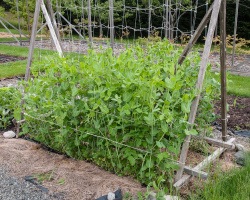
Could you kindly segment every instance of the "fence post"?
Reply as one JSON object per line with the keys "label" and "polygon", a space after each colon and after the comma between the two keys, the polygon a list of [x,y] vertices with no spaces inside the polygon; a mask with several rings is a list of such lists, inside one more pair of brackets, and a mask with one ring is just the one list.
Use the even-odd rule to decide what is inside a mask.
{"label": "fence post", "polygon": [[114,24],[113,9],[113,0],[109,0],[109,7],[110,23],[110,38],[111,48],[114,49]]}
{"label": "fence post", "polygon": [[22,46],[22,38],[21,34],[20,21],[19,11],[18,0],[16,0],[17,13],[18,19],[19,30],[20,40],[20,46]]}
{"label": "fence post", "polygon": [[240,0],[236,0],[236,7],[235,18],[234,33],[233,49],[232,58],[232,63],[231,67],[234,67],[234,63],[235,49],[236,37],[237,27],[238,15],[239,1]]}
{"label": "fence post", "polygon": [[88,26],[89,40],[90,45],[92,48],[92,41],[93,43],[92,39],[92,35],[91,20],[91,9],[90,0],[87,0],[88,8]]}
{"label": "fence post", "polygon": [[226,70],[227,72],[226,65],[226,0],[222,0],[222,2],[220,10],[220,41],[221,39],[220,46],[220,55],[221,75],[221,113],[222,133],[222,140],[225,141],[226,141],[227,129],[227,104],[226,95],[227,97],[226,90]]}

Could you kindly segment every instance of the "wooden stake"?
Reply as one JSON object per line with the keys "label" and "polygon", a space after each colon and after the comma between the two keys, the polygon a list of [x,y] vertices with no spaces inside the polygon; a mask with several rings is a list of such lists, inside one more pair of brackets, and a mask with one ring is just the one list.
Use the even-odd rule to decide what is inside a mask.
{"label": "wooden stake", "polygon": [[226,70],[227,72],[226,65],[226,0],[222,0],[222,4],[220,10],[220,40],[221,38],[220,47],[220,55],[221,75],[221,113],[222,133],[222,140],[225,141],[226,141],[227,129],[227,102],[226,98],[227,94],[226,85]]}
{"label": "wooden stake", "polygon": [[[30,44],[28,58],[26,69],[25,78],[24,80],[27,81],[29,80],[30,74],[30,69],[32,61],[34,50],[36,36],[37,28],[39,17],[39,15],[41,3],[42,0],[37,0],[36,3],[35,11],[34,16],[32,30],[30,41]],[[21,108],[23,104],[21,102]]]}
{"label": "wooden stake", "polygon": [[214,2],[210,7],[208,11],[200,23],[192,37],[189,41],[182,53],[178,60],[178,64],[181,65],[192,48],[200,36],[202,32],[207,24],[210,18],[214,4]]}
{"label": "wooden stake", "polygon": [[58,30],[54,15],[52,6],[50,0],[46,0],[47,10],[48,8],[48,13],[50,17],[54,31],[55,31],[57,39],[58,39],[58,42],[62,51],[63,56],[65,56],[64,51],[63,53],[62,43],[59,32],[59,30]]}
{"label": "wooden stake", "polygon": [[231,67],[235,66],[234,65],[234,63],[235,49],[236,37],[237,27],[238,15],[239,1],[240,0],[236,0],[236,7],[235,18],[234,31],[234,35],[233,48],[232,59],[232,63]]}
{"label": "wooden stake", "polygon": [[92,48],[92,41],[93,43],[92,39],[92,35],[91,20],[91,7],[90,0],[87,0],[88,8],[88,26],[89,40],[90,45]]}
{"label": "wooden stake", "polygon": [[27,12],[28,26],[28,31],[30,35],[30,24],[29,11],[29,7],[28,0],[26,0]]}
{"label": "wooden stake", "polygon": [[57,37],[51,21],[49,15],[47,11],[44,3],[43,0],[42,0],[41,5],[42,10],[44,14],[44,16],[46,20],[49,27],[50,32],[53,40],[55,44],[56,48],[59,53],[60,58],[63,54],[62,49]]}
{"label": "wooden stake", "polygon": [[168,0],[166,0],[166,7],[165,12],[166,10],[166,15],[165,28],[165,37],[167,40],[168,36]]}
{"label": "wooden stake", "polygon": [[[212,41],[216,24],[218,17],[220,7],[221,3],[221,0],[216,0],[214,4],[210,22],[208,34],[205,44],[201,62],[200,64],[200,68],[197,82],[196,87],[198,91],[198,95],[197,96],[193,101],[191,107],[191,109],[188,122],[190,123],[188,124],[193,124],[195,119],[196,114],[200,96],[207,65],[209,54],[211,49]],[[181,152],[180,157],[180,166],[178,171],[177,172],[175,180],[177,182],[182,176],[184,168],[190,141],[191,137],[191,135],[187,135],[184,141]]]}
{"label": "wooden stake", "polygon": [[151,4],[150,0],[148,0],[149,4],[149,11],[148,24],[148,37],[150,37],[151,29]]}
{"label": "wooden stake", "polygon": [[[225,151],[226,151],[226,148],[220,147],[222,148],[219,148],[211,155],[206,158],[199,164],[195,167],[192,169],[200,171],[201,170],[205,167],[209,165],[211,163],[217,158]],[[177,190],[179,190],[184,184],[188,182],[188,180],[193,176],[189,175],[184,175],[183,177],[176,182],[173,186]],[[235,140],[235,138],[231,138],[227,143],[232,144]],[[209,36],[209,32],[208,30],[208,34]],[[185,167],[187,168],[186,165]],[[205,175],[204,173],[203,175]]]}
{"label": "wooden stake", "polygon": [[18,0],[16,0],[17,11],[18,21],[19,28],[20,42],[20,46],[22,46],[22,38],[21,34],[20,21],[19,11]]}
{"label": "wooden stake", "polygon": [[114,25],[113,10],[113,0],[109,0],[109,7],[110,23],[110,38],[111,48],[114,49]]}
{"label": "wooden stake", "polygon": [[85,39],[83,35],[78,31],[77,32],[77,28],[76,30],[75,27],[62,15],[59,11],[59,15],[68,23],[71,28],[72,26],[73,31],[74,29],[78,35],[83,39]]}

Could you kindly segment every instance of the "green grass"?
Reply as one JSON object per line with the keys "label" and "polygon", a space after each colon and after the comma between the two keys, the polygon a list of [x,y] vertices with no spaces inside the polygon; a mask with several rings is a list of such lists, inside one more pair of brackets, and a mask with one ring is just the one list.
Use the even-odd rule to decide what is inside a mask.
{"label": "green grass", "polygon": [[199,199],[206,200],[250,200],[250,153],[247,153],[245,163],[247,164],[242,168],[235,168],[227,172],[222,174],[218,172],[215,175],[207,184],[204,184],[204,189],[200,190],[200,189],[197,190],[197,194],[193,195],[192,195],[191,199],[194,200],[201,200]]}
{"label": "green grass", "polygon": [[[1,64],[0,65],[0,79],[5,78],[17,76],[24,75],[26,70],[27,60],[23,60],[23,61],[12,62]],[[17,47],[4,45],[0,45],[0,53],[5,54],[11,55],[15,56],[28,57],[29,48],[25,47]],[[33,67],[41,62],[41,60],[46,56],[59,54],[57,52],[49,50],[39,49],[34,49],[33,59],[32,64]],[[70,57],[68,58],[73,58],[80,61],[83,61],[82,55],[77,53],[67,53],[66,56]],[[42,56],[40,58],[39,54],[40,55]]]}
{"label": "green grass", "polygon": [[[227,77],[227,94],[232,95],[243,97],[250,97],[250,77],[246,77],[235,75],[231,75],[230,73]],[[214,78],[219,81],[220,80],[220,76],[216,74],[214,74]]]}
{"label": "green grass", "polygon": [[[23,60],[23,61],[12,62],[1,64],[0,65],[0,78],[3,78],[17,76],[25,74],[26,67],[27,63],[27,60]],[[29,48],[21,47],[16,47],[4,45],[0,45],[0,53],[5,54],[16,56],[28,57]],[[34,52],[33,60],[32,65],[34,65],[41,61],[40,60],[39,56],[38,58],[38,53],[42,55],[51,55],[56,53],[56,52],[48,50],[43,50],[35,49]]]}
{"label": "green grass", "polygon": [[250,97],[250,77],[245,77],[233,75],[229,75],[228,79],[228,88],[227,90],[228,94],[244,97]]}

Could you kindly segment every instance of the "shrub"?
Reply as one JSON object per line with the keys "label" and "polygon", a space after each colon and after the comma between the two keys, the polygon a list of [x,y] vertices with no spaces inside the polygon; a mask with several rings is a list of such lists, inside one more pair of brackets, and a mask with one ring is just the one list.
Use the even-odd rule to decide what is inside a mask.
{"label": "shrub", "polygon": [[[175,163],[186,134],[197,134],[196,130],[187,131],[189,125],[187,121],[191,104],[197,93],[195,88],[198,74],[200,57],[198,53],[192,53],[189,58],[185,60],[182,66],[176,65],[181,50],[173,51],[173,45],[167,42],[162,42],[152,46],[148,46],[145,51],[139,47],[128,49],[121,53],[119,57],[113,56],[112,49],[108,49],[102,53],[97,53],[93,50],[89,50],[89,54],[85,55],[82,63],[73,60],[51,57],[45,72],[27,83],[26,94],[24,94],[25,103],[24,107],[27,123],[23,125],[23,134],[28,134],[35,139],[74,158],[90,160],[106,169],[111,170],[120,175],[129,175],[146,184],[150,182],[169,178],[174,169],[179,168]],[[209,105],[213,99],[218,83],[211,84],[207,79],[204,90],[209,92],[203,95],[199,109],[205,112],[211,112]],[[204,119],[203,123],[209,123],[208,119]]]}

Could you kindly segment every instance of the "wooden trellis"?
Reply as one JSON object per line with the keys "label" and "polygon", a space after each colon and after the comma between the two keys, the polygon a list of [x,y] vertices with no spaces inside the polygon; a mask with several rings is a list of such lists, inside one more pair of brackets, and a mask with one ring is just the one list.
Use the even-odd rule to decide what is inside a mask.
{"label": "wooden trellis", "polygon": [[[220,146],[221,147],[194,168],[187,167],[185,164],[190,141],[192,135],[187,135],[184,141],[179,159],[180,167],[175,178],[175,182],[174,186],[177,190],[193,176],[199,176],[203,178],[207,178],[208,174],[200,170],[216,158],[228,148],[234,148],[233,142],[234,138],[226,142],[226,104],[226,66],[225,68],[226,48],[226,0],[215,0],[209,9],[198,27],[178,60],[178,64],[181,65],[206,26],[209,21],[210,21],[208,32],[200,65],[200,69],[196,87],[199,92],[197,96],[192,103],[191,110],[188,121],[190,124],[194,124],[195,119],[202,87],[213,38],[214,33],[218,19],[219,14],[220,12],[220,23],[221,45],[220,49],[221,77],[222,120],[222,137],[223,141],[220,141],[204,137],[203,139],[209,143]],[[51,35],[58,51],[61,56],[63,56],[63,52],[59,33],[56,24],[50,1],[51,0],[46,0],[47,10],[43,1],[44,0],[37,0],[34,18],[28,58],[25,77],[25,81],[28,81],[30,74],[30,70],[33,54],[38,22],[40,7],[41,7],[46,19],[46,23],[48,24]],[[89,32],[90,30],[89,39],[90,43],[92,43],[91,32],[91,23],[90,4],[88,0],[88,6],[89,14],[88,18],[89,22]],[[111,29],[111,33],[113,33],[114,24],[110,18]],[[187,175],[183,176],[183,172],[189,173]],[[110,9],[111,17],[113,11]],[[113,46],[114,41],[110,42]],[[110,1],[112,9],[112,2]]]}

